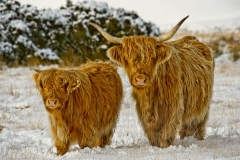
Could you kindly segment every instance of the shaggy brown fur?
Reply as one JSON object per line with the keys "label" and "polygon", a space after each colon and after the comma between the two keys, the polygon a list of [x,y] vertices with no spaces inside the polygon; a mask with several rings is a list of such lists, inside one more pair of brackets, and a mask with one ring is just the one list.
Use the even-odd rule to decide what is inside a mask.
{"label": "shaggy brown fur", "polygon": [[181,139],[187,136],[194,136],[199,140],[203,140],[205,135],[205,127],[208,119],[210,100],[212,96],[212,92],[214,76],[214,58],[212,53],[206,45],[200,42],[194,37],[188,36],[176,41],[168,42],[157,42],[153,37],[139,36],[132,37],[122,37],[122,45],[111,47],[108,52],[110,59],[118,63],[124,67],[128,75],[129,80],[133,87],[132,95],[136,101],[136,109],[142,125],[151,145],[164,148],[174,143],[176,133],[178,129],[178,126],[180,126],[179,134]]}
{"label": "shaggy brown fur", "polygon": [[88,147],[94,147],[98,146],[103,147],[109,143],[113,133],[113,130],[116,124],[123,94],[123,90],[121,80],[114,65],[109,62],[87,62],[86,64],[79,67],[79,68],[70,70],[53,68],[41,71],[32,75],[41,94],[46,109],[49,115],[49,120],[54,144],[57,149],[57,154],[62,155],[66,153],[72,143],[77,142],[81,148]]}

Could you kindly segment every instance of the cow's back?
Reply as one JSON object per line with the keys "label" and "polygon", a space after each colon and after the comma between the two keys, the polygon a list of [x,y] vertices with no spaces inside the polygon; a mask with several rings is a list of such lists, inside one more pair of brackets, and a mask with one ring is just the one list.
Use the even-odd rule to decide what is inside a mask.
{"label": "cow's back", "polygon": [[[104,129],[113,128],[115,125],[119,111],[123,95],[123,91],[121,79],[118,73],[117,72],[117,67],[110,62],[107,62],[97,61],[95,62],[88,62],[84,65],[79,68],[81,68],[80,70],[84,72],[88,76],[91,83],[92,95],[92,109],[95,109],[96,115],[97,116],[99,116],[99,123],[102,123],[98,126],[101,132],[103,132],[106,130]],[[107,124],[110,126],[105,126],[105,124]]]}
{"label": "cow's back", "polygon": [[160,99],[166,104],[173,103],[179,103],[178,106],[174,105],[171,106],[179,107],[183,107],[184,113],[183,121],[192,121],[194,117],[198,119],[199,118],[203,118],[208,110],[210,100],[212,96],[212,92],[214,77],[214,58],[212,53],[208,47],[204,44],[198,41],[195,37],[188,36],[179,40],[167,43],[169,45],[172,55],[170,59],[164,63],[160,65],[158,71],[157,75],[156,82],[160,88]]}

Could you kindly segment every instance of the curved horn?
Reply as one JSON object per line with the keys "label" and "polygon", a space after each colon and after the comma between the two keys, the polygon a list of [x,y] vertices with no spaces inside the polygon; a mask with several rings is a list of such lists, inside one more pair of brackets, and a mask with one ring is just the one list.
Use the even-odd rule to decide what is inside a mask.
{"label": "curved horn", "polygon": [[34,70],[35,72],[40,73],[41,73],[41,70],[35,69]]}
{"label": "curved horn", "polygon": [[94,23],[90,22],[87,22],[90,24],[98,30],[108,41],[116,44],[121,44],[122,42],[122,38],[120,38],[114,37],[109,34],[102,29],[101,27]]}
{"label": "curved horn", "polygon": [[162,35],[158,37],[153,37],[159,42],[161,42],[166,41],[172,38],[175,34],[181,25],[189,16],[187,16],[181,20],[170,32],[164,35]]}

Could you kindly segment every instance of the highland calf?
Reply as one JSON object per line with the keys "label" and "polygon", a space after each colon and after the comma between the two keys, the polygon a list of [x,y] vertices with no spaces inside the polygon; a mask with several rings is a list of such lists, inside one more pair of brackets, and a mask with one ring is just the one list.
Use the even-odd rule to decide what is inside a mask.
{"label": "highland calf", "polygon": [[119,38],[111,36],[100,27],[94,23],[90,23],[109,41],[120,45],[111,47],[108,51],[108,55],[111,60],[123,66],[128,75],[130,83],[133,87],[132,95],[136,102],[136,109],[142,125],[151,145],[164,148],[174,143],[177,130],[179,130],[180,138],[182,139],[187,136],[193,136],[200,140],[204,140],[206,124],[208,119],[210,100],[212,96],[212,92],[214,76],[214,58],[212,53],[206,45],[198,41],[195,37],[187,36],[179,40],[168,42],[164,42],[172,37],[188,16],[178,23],[168,34],[157,37],[137,36]]}
{"label": "highland calf", "polygon": [[53,68],[41,71],[39,71],[33,75],[34,80],[38,89],[40,92],[46,109],[48,113],[52,136],[54,144],[57,149],[57,154],[62,155],[67,152],[71,144],[77,142],[81,148],[88,147],[94,147],[98,146],[103,147],[109,144],[113,134],[113,130],[116,124],[123,94],[123,90],[120,77],[117,72],[117,68],[109,62],[102,62],[88,62],[76,69],[69,70],[63,69],[57,69]]}

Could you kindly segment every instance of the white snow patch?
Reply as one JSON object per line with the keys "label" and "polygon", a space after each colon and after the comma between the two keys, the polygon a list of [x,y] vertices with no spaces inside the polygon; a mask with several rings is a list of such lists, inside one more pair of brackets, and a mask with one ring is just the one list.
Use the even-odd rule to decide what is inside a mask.
{"label": "white snow patch", "polygon": [[[41,99],[40,95],[36,89],[32,79],[32,75],[34,71],[24,67],[16,68],[3,68],[0,72],[0,125],[4,127],[0,134],[0,159],[55,159],[59,160],[66,159],[105,159],[109,160],[118,159],[201,159],[239,159],[240,141],[240,110],[239,106],[240,102],[240,75],[233,72],[240,72],[240,63],[216,63],[216,70],[214,86],[214,92],[210,109],[210,114],[207,126],[207,131],[205,140],[199,141],[193,137],[188,137],[181,141],[177,135],[176,141],[173,145],[167,148],[163,149],[151,146],[148,141],[139,122],[137,114],[135,110],[135,103],[131,96],[132,87],[129,82],[128,77],[121,67],[118,71],[122,79],[124,91],[124,99],[122,104],[118,122],[112,139],[112,143],[104,148],[89,148],[81,149],[76,145],[71,146],[70,150],[63,156],[56,156],[56,149],[53,145],[49,132],[48,118]],[[225,72],[218,72],[219,68],[225,69],[225,66],[228,66],[230,70]],[[39,69],[45,69],[54,66],[39,66]]]}

